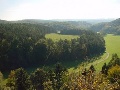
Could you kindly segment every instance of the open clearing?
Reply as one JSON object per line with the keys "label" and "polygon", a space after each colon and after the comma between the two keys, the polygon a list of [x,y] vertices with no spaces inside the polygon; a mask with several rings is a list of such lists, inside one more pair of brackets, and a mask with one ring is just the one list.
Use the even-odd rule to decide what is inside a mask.
{"label": "open clearing", "polygon": [[[106,42],[106,53],[103,54],[100,59],[98,59],[88,64],[84,64],[82,67],[80,64],[82,62],[78,61],[71,62],[67,63],[69,62],[65,62],[63,63],[62,61],[63,66],[67,67],[70,73],[71,72],[77,72],[83,70],[84,68],[88,68],[92,65],[94,65],[95,68],[98,73],[101,69],[104,63],[108,63],[109,62],[111,58],[113,53],[117,53],[120,58],[120,36],[115,36],[111,34],[109,34],[105,37],[104,38]],[[60,39],[64,39],[62,40],[66,39],[70,40],[76,38],[80,37],[79,36],[73,35],[67,35],[53,34],[48,34],[47,33],[46,38],[50,38],[54,40],[55,41],[59,40]],[[34,68],[30,69],[32,68],[28,69],[29,72],[33,71],[37,68]],[[8,74],[9,73],[5,74],[8,75]]]}
{"label": "open clearing", "polygon": [[104,63],[107,63],[111,60],[112,54],[117,53],[119,57],[120,55],[120,36],[116,36],[111,34],[108,34],[108,35],[104,37],[106,44],[106,53],[103,54],[100,59],[97,60],[93,62],[88,64],[87,67],[90,67],[90,65],[94,65],[96,70],[96,71],[100,71]]}
{"label": "open clearing", "polygon": [[117,53],[120,58],[120,36],[116,36],[111,34],[108,34],[108,35],[104,37],[106,44],[106,53],[103,54],[100,59],[95,60],[95,61],[88,64],[86,64],[83,66],[78,66],[78,68],[76,69],[73,67],[72,67],[68,70],[71,72],[77,72],[85,68],[89,68],[91,65],[95,65],[94,66],[97,72],[101,71],[101,69],[104,63],[107,63],[111,60],[112,54]]}
{"label": "open clearing", "polygon": [[46,33],[45,38],[49,38],[53,40],[53,41],[57,41],[61,39],[63,40],[67,39],[68,40],[79,38],[79,36],[75,35],[64,35],[52,33],[51,34],[47,34]]}
{"label": "open clearing", "polygon": [[[112,56],[112,54],[117,53],[119,57],[120,55],[120,36],[116,36],[111,34],[108,34],[108,35],[104,37],[106,44],[106,53],[103,54],[100,59],[95,60],[95,61],[88,64],[84,65],[84,67],[81,67],[79,66],[79,62],[78,61],[78,66],[79,68],[75,69],[76,66],[74,68],[74,66],[69,69],[70,72],[74,70],[76,72],[82,68],[88,68],[92,65],[94,65],[97,72],[100,71],[104,63],[108,63],[110,60]],[[57,34],[51,33],[53,34],[48,34],[44,37],[49,38],[50,38],[55,41],[57,41],[61,39],[64,40],[66,39],[69,40],[80,37],[76,35],[63,35]],[[76,63],[75,66],[76,65],[77,65]]]}
{"label": "open clearing", "polygon": [[107,59],[106,57],[106,59],[95,66],[96,70],[99,70],[100,71],[102,67],[105,62],[107,63],[111,60],[112,54],[117,53],[119,57],[120,55],[120,36],[116,36],[111,34],[109,34],[105,37],[104,38],[106,42],[106,52],[109,53],[109,57],[108,58],[106,54]]}

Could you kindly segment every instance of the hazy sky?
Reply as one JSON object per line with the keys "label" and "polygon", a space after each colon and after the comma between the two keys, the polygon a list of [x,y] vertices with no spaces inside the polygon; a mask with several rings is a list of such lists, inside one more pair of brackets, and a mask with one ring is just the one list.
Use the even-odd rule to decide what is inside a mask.
{"label": "hazy sky", "polygon": [[120,0],[0,0],[0,19],[9,20],[13,20],[30,19],[87,19],[108,18],[120,18]]}

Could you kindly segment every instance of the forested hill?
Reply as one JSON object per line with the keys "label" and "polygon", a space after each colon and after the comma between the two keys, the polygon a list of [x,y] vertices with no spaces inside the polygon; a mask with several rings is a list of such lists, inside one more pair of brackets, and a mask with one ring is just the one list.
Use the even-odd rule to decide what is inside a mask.
{"label": "forested hill", "polygon": [[48,27],[43,25],[34,24],[24,23],[1,23],[0,25],[0,29],[1,33],[0,31],[1,35],[2,33],[6,33],[7,36],[11,35],[10,36],[12,35],[12,37],[19,37],[17,36],[26,37],[33,36],[37,38],[44,37],[45,34],[50,33],[54,33],[55,32],[54,29]]}
{"label": "forested hill", "polygon": [[83,60],[87,57],[94,57],[95,55],[99,55],[105,51],[105,43],[104,39],[100,35],[95,33],[91,31],[84,30],[84,32],[80,30],[78,30],[82,32],[76,34],[80,36],[80,38],[70,40],[64,39],[66,40],[61,40],[61,39],[56,42],[55,42],[51,39],[47,39],[43,36],[48,33],[54,33],[55,31],[54,29],[47,26],[37,24],[21,23],[7,23],[5,24],[0,24],[0,71],[12,70],[13,69],[21,67],[27,68],[30,67],[44,65],[54,64],[57,62],[69,61],[67,62],[78,60]]}
{"label": "forested hill", "polygon": [[24,23],[37,24],[48,26],[51,28],[51,27],[56,29],[57,30],[69,29],[73,28],[71,29],[76,28],[81,28],[81,29],[85,28],[86,29],[92,25],[93,24],[88,23],[84,21],[62,21],[48,20],[47,20],[33,19],[25,19],[25,20],[11,21],[0,20],[0,23],[4,22],[5,23]]}
{"label": "forested hill", "polygon": [[113,21],[109,22],[104,23],[106,22],[102,23],[99,23],[94,25],[89,28],[91,30],[98,32],[107,33],[111,34],[120,35],[120,18],[117,19]]}
{"label": "forested hill", "polygon": [[3,20],[0,19],[0,23],[9,23],[9,21]]}

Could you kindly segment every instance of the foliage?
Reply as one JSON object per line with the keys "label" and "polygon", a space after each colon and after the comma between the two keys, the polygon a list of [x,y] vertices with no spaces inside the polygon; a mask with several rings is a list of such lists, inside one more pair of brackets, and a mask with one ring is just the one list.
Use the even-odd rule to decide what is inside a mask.
{"label": "foliage", "polygon": [[[13,70],[20,67],[26,68],[31,67],[37,67],[41,65],[55,64],[57,62],[71,61],[80,60],[81,62],[86,59],[86,55],[89,59],[90,58],[96,55],[101,55],[105,50],[105,42],[103,38],[99,35],[91,31],[82,30],[82,32],[80,29],[78,35],[80,35],[80,38],[68,40],[67,39],[61,40],[61,39],[55,42],[53,40],[45,38],[45,34],[50,33],[55,31],[51,29],[51,28],[43,25],[23,23],[9,23],[5,24],[1,24],[0,27],[0,70],[2,71],[6,71]],[[68,31],[71,33],[71,32],[69,29]]]}
{"label": "foliage", "polygon": [[91,30],[98,32],[104,33],[105,35],[105,33],[109,34],[120,35],[120,18],[119,18],[115,20],[110,22],[103,23],[99,23],[94,25],[89,28]]}
{"label": "foliage", "polygon": [[108,73],[108,67],[105,62],[104,65],[102,67],[102,72],[101,70],[102,74],[103,74],[107,75]]}
{"label": "foliage", "polygon": [[18,68],[20,69],[15,70],[15,89],[18,90],[26,90],[30,88],[30,86],[29,77],[27,73],[23,68]]}
{"label": "foliage", "polygon": [[92,74],[95,70],[96,71],[93,65],[92,66],[91,64],[90,69],[92,72]]}
{"label": "foliage", "polygon": [[6,83],[7,86],[13,88],[11,87],[15,87],[15,72],[16,71],[12,70],[9,75],[7,81],[7,85]]}
{"label": "foliage", "polygon": [[108,71],[108,76],[109,80],[113,83],[116,82],[120,84],[120,66],[118,65],[114,65],[116,66],[112,66]]}
{"label": "foliage", "polygon": [[120,65],[120,59],[117,54],[113,54],[112,57],[112,58],[108,64],[108,66],[109,68],[116,65],[116,64],[119,65]]}
{"label": "foliage", "polygon": [[3,79],[3,75],[0,71],[0,89],[2,89],[2,85]]}
{"label": "foliage", "polygon": [[31,85],[32,83],[32,89],[35,90],[41,90],[39,89],[44,90],[44,88],[43,84],[46,80],[47,76],[45,71],[41,69],[38,68],[35,72],[30,75]]}
{"label": "foliage", "polygon": [[[72,90],[70,89],[75,90],[94,90],[118,90],[120,89],[120,85],[119,81],[120,77],[120,66],[117,65],[112,67],[108,70],[108,77],[104,76],[105,75],[100,72],[101,73],[96,73],[95,70],[94,66],[92,64],[88,70],[86,68],[84,71],[74,72],[70,73],[66,71],[66,69],[61,66],[61,64],[57,63],[54,69],[46,70],[38,68],[32,73],[28,76],[23,68],[16,69],[15,71],[11,71],[10,76],[9,74],[9,79],[15,77],[15,80],[12,82],[16,84],[12,87],[9,86],[10,88],[14,90],[14,86],[15,88],[15,90],[28,90],[26,89],[33,90]],[[10,80],[6,81],[9,82],[9,81]],[[17,84],[16,82],[17,79]],[[31,78],[28,78],[29,77]]]}

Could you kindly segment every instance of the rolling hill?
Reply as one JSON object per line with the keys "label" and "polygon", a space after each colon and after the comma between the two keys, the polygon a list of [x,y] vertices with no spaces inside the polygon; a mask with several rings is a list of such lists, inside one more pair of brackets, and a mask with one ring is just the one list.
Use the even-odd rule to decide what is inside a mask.
{"label": "rolling hill", "polygon": [[120,35],[120,18],[117,19],[110,22],[99,23],[91,26],[89,29],[94,31],[97,32],[102,32],[110,34]]}

